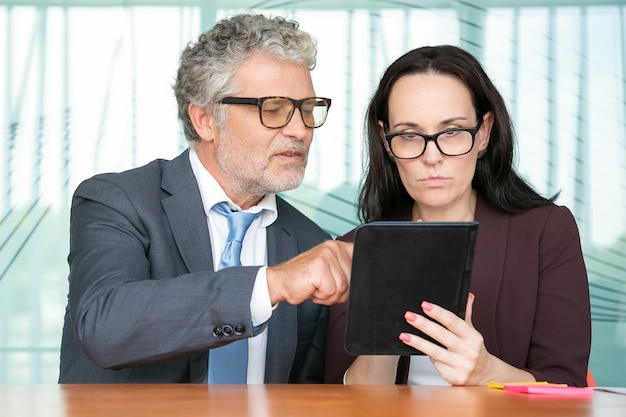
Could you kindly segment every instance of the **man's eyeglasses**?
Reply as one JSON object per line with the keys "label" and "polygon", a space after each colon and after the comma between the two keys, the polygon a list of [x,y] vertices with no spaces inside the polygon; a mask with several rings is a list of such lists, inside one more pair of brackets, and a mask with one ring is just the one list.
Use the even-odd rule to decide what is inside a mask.
{"label": "man's eyeglasses", "polygon": [[451,128],[431,135],[427,135],[415,132],[402,132],[385,134],[385,138],[394,157],[401,159],[413,159],[418,158],[424,154],[427,145],[429,141],[433,141],[438,149],[443,155],[450,156],[460,156],[469,153],[474,146],[475,136],[483,121],[481,117],[477,125],[473,128]]}
{"label": "man's eyeglasses", "polygon": [[226,104],[234,104],[253,105],[258,106],[261,124],[268,128],[281,128],[287,125],[291,120],[296,108],[300,110],[301,117],[305,126],[311,128],[317,128],[323,125],[327,117],[329,109],[331,105],[331,99],[319,97],[311,97],[298,100],[286,97],[271,97],[253,98],[227,97],[222,99],[221,103]]}

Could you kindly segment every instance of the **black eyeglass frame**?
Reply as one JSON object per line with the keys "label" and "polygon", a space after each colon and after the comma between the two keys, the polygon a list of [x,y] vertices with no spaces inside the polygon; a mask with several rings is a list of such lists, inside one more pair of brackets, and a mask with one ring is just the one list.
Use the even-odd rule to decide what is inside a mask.
{"label": "black eyeglass frame", "polygon": [[[481,116],[476,126],[472,128],[449,128],[431,135],[422,134],[417,132],[407,132],[385,133],[385,138],[394,157],[398,159],[415,159],[421,157],[425,152],[429,141],[433,141],[441,154],[448,156],[460,156],[465,155],[473,149],[475,142],[475,137],[483,122],[483,117]],[[459,131],[470,132],[472,139],[472,143],[470,148],[466,152],[459,154],[449,154],[443,151],[440,147],[437,140],[440,135],[452,132],[461,132]],[[410,134],[422,137],[425,141],[423,150],[419,155],[412,157],[400,157],[395,154],[392,147],[391,142],[394,137],[408,134]]]}
{"label": "black eyeglass frame", "polygon": [[[318,97],[309,97],[297,100],[288,97],[278,96],[269,96],[267,97],[256,98],[234,97],[226,97],[221,100],[221,104],[231,104],[254,105],[258,107],[259,111],[259,116],[261,124],[265,127],[275,129],[280,129],[287,125],[291,120],[296,109],[300,110],[301,119],[306,127],[311,128],[319,128],[325,123],[332,101],[330,98]],[[292,110],[285,123],[280,126],[268,126],[263,122],[262,111],[262,104],[269,99],[285,99],[290,101],[293,106]],[[309,126],[306,122],[301,108],[305,101],[311,100],[312,99],[319,100],[319,102],[323,103],[326,108],[326,115],[319,126]],[[321,107],[316,104],[315,107]]]}

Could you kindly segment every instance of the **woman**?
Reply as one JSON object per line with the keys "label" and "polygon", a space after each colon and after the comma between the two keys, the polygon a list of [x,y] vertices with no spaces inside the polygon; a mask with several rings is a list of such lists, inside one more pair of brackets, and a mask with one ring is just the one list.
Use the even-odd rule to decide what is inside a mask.
{"label": "woman", "polygon": [[[377,356],[350,357],[343,349],[345,322],[345,304],[332,307],[327,339],[326,382],[380,383],[406,382],[420,384],[482,385],[491,381],[510,382],[546,381],[585,387],[591,340],[591,325],[588,283],[577,226],[570,211],[539,195],[513,170],[514,137],[510,119],[503,99],[476,59],[461,49],[451,46],[420,47],[403,55],[387,69],[368,107],[367,115],[368,165],[359,200],[359,215],[364,222],[380,220],[447,221],[479,221],[479,227],[470,294],[464,320],[424,299],[420,307],[434,322],[409,311],[403,317],[409,324],[442,343],[442,347],[411,334],[399,334],[400,340],[425,354],[398,361],[399,357]],[[351,232],[343,239],[352,240]]]}

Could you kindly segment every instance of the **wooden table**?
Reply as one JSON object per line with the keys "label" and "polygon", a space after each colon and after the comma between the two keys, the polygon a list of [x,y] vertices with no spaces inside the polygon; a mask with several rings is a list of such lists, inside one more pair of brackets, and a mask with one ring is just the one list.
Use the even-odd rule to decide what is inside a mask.
{"label": "wooden table", "polygon": [[586,397],[561,397],[541,395],[516,394],[483,387],[373,386],[309,385],[247,385],[159,385],[0,385],[0,417],[38,416],[55,417],[64,416],[79,417],[206,416],[302,417],[313,416],[353,416],[357,417],[380,416],[406,417],[419,416],[509,417],[526,416],[572,417],[595,416],[603,417],[626,416],[626,396],[612,393],[596,392]]}

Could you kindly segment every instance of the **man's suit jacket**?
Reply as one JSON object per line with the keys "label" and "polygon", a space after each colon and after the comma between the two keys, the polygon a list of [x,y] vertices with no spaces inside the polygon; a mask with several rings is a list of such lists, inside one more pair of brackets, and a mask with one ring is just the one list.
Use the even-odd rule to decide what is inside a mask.
{"label": "man's suit jacket", "polygon": [[[515,214],[499,211],[479,196],[475,216],[479,224],[471,288],[475,296],[472,318],[473,325],[482,335],[488,351],[511,365],[531,372],[537,380],[581,386],[586,385],[586,374],[591,342],[591,328],[589,287],[576,222],[567,207],[552,205]],[[354,359],[343,350],[346,314],[345,303],[331,307],[327,339],[326,382],[340,383],[346,370]],[[406,382],[409,361],[400,360],[398,382]],[[411,220],[411,207],[406,208],[391,220]],[[352,240],[352,232],[341,239]]]}
{"label": "man's suit jacket", "polygon": [[[214,334],[214,329],[238,323],[245,324],[245,333],[228,339],[245,338],[255,335],[249,306],[254,281],[259,267],[228,268],[214,273],[207,222],[198,187],[190,165],[188,150],[172,161],[156,160],[143,167],[121,173],[98,175],[82,183],[74,194],[71,213],[69,267],[69,294],[62,339],[59,383],[168,382],[206,382],[208,349],[224,344],[225,338]],[[265,379],[267,383],[322,382],[327,308],[308,301],[297,306],[280,302],[269,320]],[[289,259],[331,237],[301,213],[277,196],[278,219],[267,230],[268,264],[273,265]]]}

